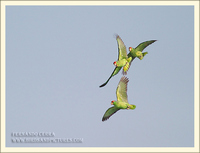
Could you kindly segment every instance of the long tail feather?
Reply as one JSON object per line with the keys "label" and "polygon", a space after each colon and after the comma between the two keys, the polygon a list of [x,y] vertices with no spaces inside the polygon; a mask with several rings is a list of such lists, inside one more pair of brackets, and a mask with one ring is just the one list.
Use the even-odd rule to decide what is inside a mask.
{"label": "long tail feather", "polygon": [[99,86],[100,87],[104,87],[114,75],[116,75],[121,69],[121,67],[115,67],[115,68],[111,75],[106,82]]}
{"label": "long tail feather", "polygon": [[99,86],[100,88],[103,87],[108,83],[112,76],[110,76],[108,80],[106,82]]}

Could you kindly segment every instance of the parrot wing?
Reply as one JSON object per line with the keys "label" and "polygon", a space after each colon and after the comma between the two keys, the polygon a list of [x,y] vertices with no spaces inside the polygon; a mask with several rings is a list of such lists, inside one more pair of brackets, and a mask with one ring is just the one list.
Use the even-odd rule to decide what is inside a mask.
{"label": "parrot wing", "polygon": [[102,121],[104,121],[110,118],[110,116],[111,116],[119,110],[120,110],[120,109],[114,106],[112,107],[110,107],[105,113],[102,119]]}
{"label": "parrot wing", "polygon": [[156,41],[158,40],[149,40],[151,41],[146,41],[141,43],[135,48],[137,52],[138,51],[142,51],[149,45],[155,42]]}
{"label": "parrot wing", "polygon": [[128,103],[127,94],[127,87],[128,81],[129,81],[127,77],[123,76],[120,80],[120,81],[116,90],[117,101],[120,101]]}
{"label": "parrot wing", "polygon": [[133,57],[132,56],[131,53],[132,52],[129,52],[128,56],[129,57],[127,58],[132,57],[130,63],[131,66],[132,61],[137,57]]}
{"label": "parrot wing", "polygon": [[122,40],[119,36],[120,35],[116,35],[116,39],[118,44],[118,60],[125,59],[123,58],[127,59],[127,55],[126,46],[124,44]]}
{"label": "parrot wing", "polygon": [[111,75],[105,83],[98,87],[103,87],[104,86],[108,83],[110,79],[120,71],[122,67],[115,67],[115,68]]}

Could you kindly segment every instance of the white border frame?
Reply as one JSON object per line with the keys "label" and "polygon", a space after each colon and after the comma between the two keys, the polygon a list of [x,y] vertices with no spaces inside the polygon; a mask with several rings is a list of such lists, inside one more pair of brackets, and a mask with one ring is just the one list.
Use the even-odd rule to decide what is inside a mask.
{"label": "white border frame", "polygon": [[[199,152],[199,1],[1,1],[1,145],[0,147],[2,152]],[[194,26],[195,24],[194,31],[194,50],[195,48],[194,57],[194,102],[195,100],[194,107],[194,121],[195,125],[194,134],[194,147],[116,147],[118,148],[112,147],[76,147],[78,148],[72,147],[5,147],[5,106],[5,59],[5,8],[10,5],[16,6],[19,5],[26,5],[45,6],[74,5],[88,5],[86,6],[93,5],[103,5],[101,6],[110,5],[114,6],[121,5],[119,6],[132,5],[136,6],[139,5],[148,5],[148,6],[152,5],[156,6],[167,5],[177,5],[175,6],[189,5],[194,6]]]}

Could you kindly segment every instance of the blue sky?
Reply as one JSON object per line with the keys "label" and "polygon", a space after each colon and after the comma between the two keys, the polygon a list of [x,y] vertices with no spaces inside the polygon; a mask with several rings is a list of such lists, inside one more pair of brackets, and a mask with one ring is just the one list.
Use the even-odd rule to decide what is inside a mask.
{"label": "blue sky", "polygon": [[[43,147],[158,147],[194,147],[194,10],[193,6],[6,6],[6,147],[32,147],[36,146]],[[148,52],[143,60],[135,59],[132,64],[127,75],[129,79],[128,90],[128,99],[130,104],[136,105],[136,110],[121,110],[112,116],[109,120],[102,122],[101,120],[106,110],[111,107],[110,102],[116,99],[115,91],[122,74],[121,72],[112,78],[104,88],[98,87],[107,80],[114,68],[113,62],[118,58],[118,49],[115,34],[119,35],[127,47],[136,47],[139,43],[149,40],[159,40],[143,50]],[[83,138],[83,143],[11,143],[11,132],[55,132],[55,138]]]}

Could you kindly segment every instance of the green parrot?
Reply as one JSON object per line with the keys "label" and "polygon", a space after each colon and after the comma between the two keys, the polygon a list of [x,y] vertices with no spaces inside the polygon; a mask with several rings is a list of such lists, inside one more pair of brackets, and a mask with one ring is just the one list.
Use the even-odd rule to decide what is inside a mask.
{"label": "green parrot", "polygon": [[128,103],[127,96],[127,87],[128,81],[129,81],[127,77],[124,76],[121,78],[116,90],[117,101],[111,101],[111,105],[115,105],[114,106],[109,108],[105,113],[102,119],[102,121],[104,121],[110,118],[110,116],[111,116],[119,110],[122,109],[134,109],[137,107],[134,105],[132,105]]}
{"label": "green parrot", "polygon": [[121,73],[126,74],[127,74],[127,72],[130,66],[130,62],[132,61],[132,57],[130,56],[128,57],[126,49],[126,47],[123,42],[121,38],[120,39],[119,35],[116,35],[116,39],[118,44],[118,61],[115,61],[113,64],[116,66],[114,70],[109,78],[105,83],[100,86],[101,87],[105,86],[112,77],[118,73],[121,69],[123,66],[123,72]]}
{"label": "green parrot", "polygon": [[149,45],[155,42],[156,41],[158,40],[149,40],[151,41],[146,41],[141,43],[135,48],[129,47],[130,54],[129,52],[128,57],[132,57],[132,60],[136,59],[134,58],[136,57],[140,59],[141,61],[145,55],[149,53],[147,52],[142,53],[143,50]]}
{"label": "green parrot", "polygon": [[[143,58],[147,53],[148,52],[142,53],[142,52],[147,46],[155,42],[156,41],[158,40],[149,40],[151,41],[146,41],[141,43],[135,48],[129,47],[129,51],[130,51],[128,55],[128,59],[130,60],[131,58],[131,61],[129,63],[129,68],[132,62],[135,58],[136,57],[140,58],[138,59],[143,59]],[[117,74],[118,74],[118,73],[121,69],[121,67],[115,67],[114,71],[112,73],[106,82],[99,86],[99,87],[103,87],[108,83],[111,78]]]}
{"label": "green parrot", "polygon": [[129,68],[130,65],[129,64],[132,59],[131,55],[129,58],[127,55],[126,47],[123,42],[121,38],[120,39],[119,35],[116,35],[116,39],[118,44],[118,61],[114,61],[114,63],[113,63],[116,67],[121,68],[123,67],[123,74],[127,74],[127,72]]}

